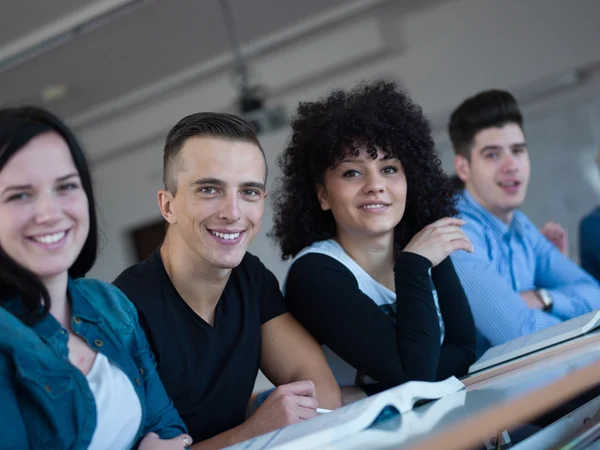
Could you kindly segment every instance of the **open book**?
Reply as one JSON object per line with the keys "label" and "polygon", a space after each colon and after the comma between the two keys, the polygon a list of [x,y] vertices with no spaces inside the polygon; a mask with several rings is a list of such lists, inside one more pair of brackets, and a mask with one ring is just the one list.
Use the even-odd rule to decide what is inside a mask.
{"label": "open book", "polygon": [[600,311],[594,311],[541,330],[537,332],[515,339],[489,349],[469,369],[469,374],[480,371],[516,358],[566,341],[583,335],[600,327]]}
{"label": "open book", "polygon": [[409,382],[338,409],[328,414],[319,415],[313,419],[298,423],[251,439],[227,448],[231,450],[251,450],[274,449],[283,450],[317,448],[344,438],[367,428],[375,422],[380,415],[388,413],[392,410],[395,414],[408,412],[413,408],[414,404],[422,400],[431,400],[441,398],[464,389],[464,384],[453,376],[443,381],[434,383],[413,381]]}

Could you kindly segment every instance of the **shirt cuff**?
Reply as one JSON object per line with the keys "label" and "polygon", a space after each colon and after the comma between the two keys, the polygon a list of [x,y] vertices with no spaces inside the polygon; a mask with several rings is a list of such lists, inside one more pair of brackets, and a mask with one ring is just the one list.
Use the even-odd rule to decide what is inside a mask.
{"label": "shirt cuff", "polygon": [[426,258],[420,255],[414,253],[408,252],[403,251],[397,256],[395,266],[396,270],[400,269],[404,271],[408,271],[420,273],[424,272],[428,273],[432,266],[432,263]]}

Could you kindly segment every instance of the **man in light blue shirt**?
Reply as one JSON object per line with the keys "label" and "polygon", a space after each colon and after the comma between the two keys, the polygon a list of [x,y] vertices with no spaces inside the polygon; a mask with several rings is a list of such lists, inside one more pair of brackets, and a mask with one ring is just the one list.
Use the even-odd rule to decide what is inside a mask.
{"label": "man in light blue shirt", "polygon": [[475,253],[455,252],[452,258],[470,303],[478,332],[478,356],[488,348],[600,308],[600,286],[592,277],[570,260],[534,226],[526,216],[517,210],[524,202],[530,175],[530,163],[522,125],[523,121],[516,99],[508,92],[495,90],[483,92],[464,101],[452,114],[449,126],[449,131],[455,152],[455,165],[458,177],[465,182],[465,189],[458,197],[458,211],[467,224],[462,228],[474,244]]}

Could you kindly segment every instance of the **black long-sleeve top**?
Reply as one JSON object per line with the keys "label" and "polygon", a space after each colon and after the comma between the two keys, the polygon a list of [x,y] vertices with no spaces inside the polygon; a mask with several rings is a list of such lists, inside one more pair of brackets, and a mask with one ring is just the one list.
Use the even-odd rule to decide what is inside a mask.
{"label": "black long-sleeve top", "polygon": [[[350,270],[337,260],[324,254],[310,253],[301,257],[292,265],[286,281],[285,300],[289,310],[321,344],[328,347],[349,364],[375,381],[375,385],[361,386],[369,394],[412,380],[432,381],[444,379],[452,375],[461,377],[475,360],[476,339],[474,322],[468,301],[450,258],[447,258],[431,270],[431,262],[418,254],[403,252],[398,255],[395,265],[396,316],[395,321],[359,289],[357,280]],[[431,285],[432,281],[438,294],[439,305],[445,327],[445,338],[441,346],[440,327]]]}

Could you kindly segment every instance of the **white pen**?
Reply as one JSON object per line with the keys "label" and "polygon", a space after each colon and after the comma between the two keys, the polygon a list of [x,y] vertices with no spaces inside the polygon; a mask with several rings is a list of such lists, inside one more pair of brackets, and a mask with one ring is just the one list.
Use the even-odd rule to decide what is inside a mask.
{"label": "white pen", "polygon": [[316,410],[317,414],[324,414],[331,413],[332,411],[332,410],[321,408],[317,408]]}

